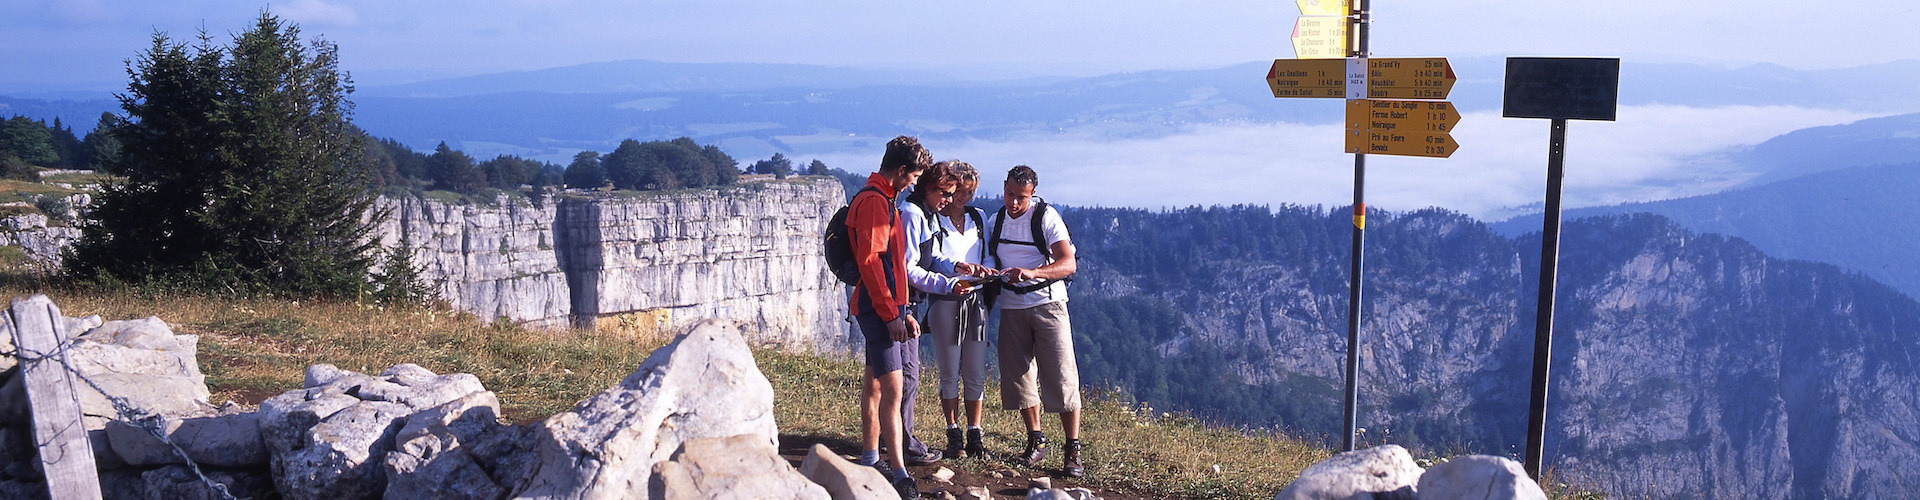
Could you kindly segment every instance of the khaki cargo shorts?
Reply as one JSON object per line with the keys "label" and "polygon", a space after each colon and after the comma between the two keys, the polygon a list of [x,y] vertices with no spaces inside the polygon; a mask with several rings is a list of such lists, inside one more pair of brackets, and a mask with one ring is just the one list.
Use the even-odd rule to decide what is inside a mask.
{"label": "khaki cargo shorts", "polygon": [[1000,387],[1003,409],[1017,410],[1040,405],[1045,412],[1062,413],[1076,411],[1082,408],[1068,312],[1065,301],[1056,301],[1025,309],[1002,309],[997,350],[1000,369]]}

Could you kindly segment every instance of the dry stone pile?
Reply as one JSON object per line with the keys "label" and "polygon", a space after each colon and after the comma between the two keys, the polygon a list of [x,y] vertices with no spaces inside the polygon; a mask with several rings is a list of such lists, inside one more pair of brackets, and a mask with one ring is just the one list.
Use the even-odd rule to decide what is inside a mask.
{"label": "dry stone pile", "polygon": [[[196,360],[197,337],[175,334],[159,318],[106,322],[93,317],[64,320],[73,337],[69,363],[77,374],[135,410],[131,414],[118,411],[108,398],[86,384],[77,384],[106,499],[225,499],[209,485],[220,484],[236,498],[275,496],[291,499],[342,500],[385,498],[491,499],[758,498],[842,499],[778,456],[772,385],[758,369],[742,333],[731,323],[705,321],[654,353],[623,383],[547,420],[520,425],[502,424],[499,399],[470,374],[437,374],[414,364],[399,364],[371,376],[323,364],[308,367],[302,387],[272,397],[251,411],[238,405],[213,406]],[[38,467],[30,418],[14,357],[0,359],[0,498],[46,498],[47,490]],[[868,474],[879,477],[871,468],[850,468],[840,476]],[[841,479],[840,488],[865,483]]]}

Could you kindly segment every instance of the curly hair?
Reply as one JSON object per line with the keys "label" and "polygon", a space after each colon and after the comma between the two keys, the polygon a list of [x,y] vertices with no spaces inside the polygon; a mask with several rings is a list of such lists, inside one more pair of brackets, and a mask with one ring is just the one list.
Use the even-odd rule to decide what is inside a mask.
{"label": "curly hair", "polygon": [[924,171],[916,183],[913,192],[908,195],[907,200],[916,203],[922,203],[928,193],[933,192],[939,185],[950,182],[958,184],[962,179],[956,170],[962,165],[971,171],[971,166],[957,160],[950,160],[933,164]]}
{"label": "curly hair", "polygon": [[1008,171],[1006,182],[1015,184],[1037,186],[1038,182],[1037,173],[1031,168],[1025,165],[1017,165]]}

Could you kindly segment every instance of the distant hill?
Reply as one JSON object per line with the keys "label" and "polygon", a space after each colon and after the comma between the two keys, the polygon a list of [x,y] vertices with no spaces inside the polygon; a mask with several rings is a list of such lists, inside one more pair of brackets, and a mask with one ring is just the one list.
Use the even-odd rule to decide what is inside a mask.
{"label": "distant hill", "polygon": [[950,82],[949,78],[928,72],[884,71],[797,64],[728,64],[672,63],[632,60],[593,63],[555,68],[479,75],[359,89],[358,95],[388,97],[452,97],[527,92],[554,93],[625,93],[648,92],[726,92],[783,88],[805,88],[828,89],[888,85],[940,84]]}
{"label": "distant hill", "polygon": [[1877,165],[1892,165],[1920,161],[1920,114],[1907,114],[1858,121],[1853,123],[1804,129],[1773,138],[1750,149],[1733,155],[1733,160],[1752,171],[1764,172],[1746,185],[1758,185],[1781,181],[1808,174],[1850,167]]}
{"label": "distant hill", "polygon": [[[1830,263],[1888,284],[1911,296],[1920,297],[1920,259],[1915,258],[1920,243],[1920,171],[1920,162],[1896,165],[1844,168],[1722,193],[1664,201],[1565,210],[1564,220],[1632,213],[1659,214],[1692,231],[1738,237],[1773,256]],[[1540,231],[1540,216],[1536,214],[1491,224],[1496,231],[1510,236]]]}
{"label": "distant hill", "polygon": [[[354,94],[356,123],[376,136],[394,138],[422,150],[443,141],[482,158],[507,152],[564,163],[579,149],[608,150],[621,139],[669,139],[686,135],[702,143],[718,143],[737,157],[758,158],[780,151],[790,156],[870,149],[902,132],[929,138],[999,140],[1064,134],[1111,139],[1154,138],[1185,132],[1197,125],[1247,123],[1324,123],[1340,119],[1338,102],[1278,102],[1262,81],[1271,61],[1259,61],[1213,69],[1133,72],[1081,78],[974,81],[928,73],[785,64],[703,64],[621,61],[364,88]],[[1751,106],[1795,106],[1874,112],[1920,112],[1920,94],[1905,89],[1920,78],[1920,61],[1904,61],[1846,69],[1805,71],[1762,65],[1731,69],[1685,64],[1644,64],[1623,61],[1620,105]],[[1450,58],[1460,79],[1449,99],[1467,112],[1499,110],[1504,58]],[[91,124],[98,115],[26,103],[30,99],[11,99],[20,114]],[[113,109],[111,98],[76,102],[93,109]]]}

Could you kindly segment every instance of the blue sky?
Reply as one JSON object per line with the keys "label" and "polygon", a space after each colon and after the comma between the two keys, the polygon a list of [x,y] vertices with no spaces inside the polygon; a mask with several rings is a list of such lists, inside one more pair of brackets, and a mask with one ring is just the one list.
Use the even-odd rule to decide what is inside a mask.
{"label": "blue sky", "polygon": [[[155,29],[184,39],[203,27],[223,38],[265,7],[340,44],[347,66],[363,84],[378,85],[419,79],[631,59],[683,62],[761,62],[928,69],[981,78],[1040,75],[1080,76],[1118,71],[1212,67],[1292,55],[1287,37],[1298,11],[1290,0],[1211,0],[1200,2],[1106,0],[921,2],[684,0],[662,1],[545,0],[296,0],[269,2],[198,0],[11,0],[0,3],[0,82],[115,85],[124,79],[122,61],[138,53]],[[1800,69],[1841,67],[1920,58],[1920,7],[1910,0],[1874,0],[1852,3],[1789,1],[1602,1],[1376,1],[1373,49],[1382,56],[1569,55],[1621,56],[1640,61],[1693,61],[1735,65],[1766,61]]]}
{"label": "blue sky", "polygon": [[[537,0],[291,0],[271,2],[271,11],[339,44],[344,64],[362,87],[436,78],[636,59],[676,62],[796,63],[881,69],[930,70],[964,78],[987,79],[1044,75],[1081,76],[1136,70],[1209,68],[1293,56],[1288,38],[1298,13],[1292,1],[984,0],[941,2],[676,0],[668,1]],[[1920,57],[1920,1],[1870,0],[1848,3],[1773,0],[1609,1],[1379,0],[1374,6],[1373,50],[1376,56],[1613,56],[1636,62],[1692,62],[1732,67],[1764,62],[1799,69],[1852,67]],[[1198,127],[1169,136],[1135,141],[1063,136],[1035,140],[963,140],[929,144],[937,155],[994,167],[1026,162],[1051,172],[1045,189],[1052,198],[1067,203],[1153,207],[1224,203],[1346,203],[1351,192],[1350,157],[1338,152],[1336,126],[1280,123]],[[1747,106],[1691,107],[1680,105],[1622,108],[1619,122],[1578,122],[1569,148],[1568,207],[1652,200],[1723,190],[1757,174],[1726,166],[1719,157],[1782,133],[1908,110],[1838,110]],[[203,27],[222,43],[270,4],[246,1],[8,0],[0,3],[0,90],[117,90],[125,86],[124,60],[138,55],[156,30],[187,40]],[[1469,113],[1456,129],[1461,151],[1449,160],[1383,157],[1370,161],[1369,203],[1394,211],[1440,206],[1497,219],[1537,200],[1543,188],[1545,122]],[[838,167],[871,164],[875,151],[846,151],[821,158]]]}

